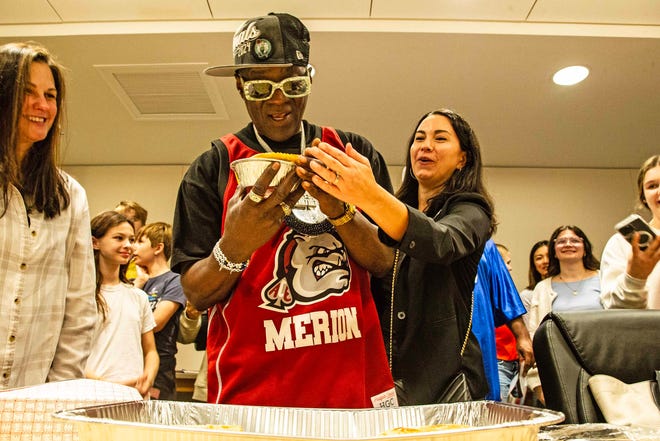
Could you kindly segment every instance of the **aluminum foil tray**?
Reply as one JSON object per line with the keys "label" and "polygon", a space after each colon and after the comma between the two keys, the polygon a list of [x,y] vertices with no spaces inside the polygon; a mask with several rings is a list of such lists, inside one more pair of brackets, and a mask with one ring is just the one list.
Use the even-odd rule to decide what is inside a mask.
{"label": "aluminum foil tray", "polygon": [[540,432],[538,437],[539,441],[571,441],[575,440],[586,441],[656,441],[660,440],[660,427],[622,426],[603,423],[592,423],[588,424],[569,424],[544,427]]}
{"label": "aluminum foil tray", "polygon": [[51,418],[54,412],[61,410],[142,399],[136,388],[95,380],[82,379],[48,383],[40,385],[0,391],[0,441],[74,441],[78,439],[78,435],[73,424],[67,421]]}
{"label": "aluminum foil tray", "polygon": [[[135,401],[56,412],[53,417],[65,419],[77,425],[80,441],[138,440],[143,441],[201,441],[210,440],[237,441],[300,440],[345,440],[396,439],[422,441],[440,440],[465,441],[535,441],[540,427],[561,422],[565,418],[562,413],[543,409],[486,401],[379,409],[344,410],[222,405],[165,401]],[[442,423],[464,424],[471,427],[465,429],[386,436],[381,433],[397,427],[415,427]],[[224,431],[203,427],[209,425],[238,425],[243,431]]]}

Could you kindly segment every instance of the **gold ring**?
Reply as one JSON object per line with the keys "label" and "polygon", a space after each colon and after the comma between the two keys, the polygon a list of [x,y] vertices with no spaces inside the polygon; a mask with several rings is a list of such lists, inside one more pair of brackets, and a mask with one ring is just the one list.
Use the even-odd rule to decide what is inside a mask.
{"label": "gold ring", "polygon": [[280,205],[283,211],[285,216],[289,216],[292,212],[291,207],[287,204],[284,202],[282,202],[278,205]]}
{"label": "gold ring", "polygon": [[336,170],[335,173],[336,176],[333,182],[333,186],[334,184],[335,186],[338,184],[340,177],[340,175]]}
{"label": "gold ring", "polygon": [[262,201],[263,201],[264,197],[255,193],[253,188],[248,193],[247,195],[250,200],[258,204],[259,203]]}

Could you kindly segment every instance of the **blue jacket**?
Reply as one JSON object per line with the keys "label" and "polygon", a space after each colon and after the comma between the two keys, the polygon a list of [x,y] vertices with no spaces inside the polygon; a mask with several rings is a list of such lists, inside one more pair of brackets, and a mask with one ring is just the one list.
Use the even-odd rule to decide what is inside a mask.
{"label": "blue jacket", "polygon": [[493,240],[489,239],[486,244],[478,266],[477,277],[474,290],[473,332],[476,336],[480,346],[489,387],[489,392],[485,399],[500,401],[500,393],[495,336],[495,327],[503,325],[520,316],[526,312],[516,287],[504,262]]}

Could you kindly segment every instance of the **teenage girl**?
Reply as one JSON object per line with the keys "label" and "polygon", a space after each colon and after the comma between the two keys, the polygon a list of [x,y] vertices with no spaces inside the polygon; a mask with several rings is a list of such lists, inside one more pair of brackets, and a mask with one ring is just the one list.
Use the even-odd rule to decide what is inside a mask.
{"label": "teenage girl", "polygon": [[128,283],[125,274],[127,265],[132,255],[135,235],[133,224],[122,214],[112,211],[106,211],[93,218],[91,222],[92,238],[96,268],[96,300],[99,315],[94,343],[86,367],[86,377],[115,382],[135,387],[143,397],[147,397],[158,370],[159,362],[153,330],[156,326],[146,293]]}

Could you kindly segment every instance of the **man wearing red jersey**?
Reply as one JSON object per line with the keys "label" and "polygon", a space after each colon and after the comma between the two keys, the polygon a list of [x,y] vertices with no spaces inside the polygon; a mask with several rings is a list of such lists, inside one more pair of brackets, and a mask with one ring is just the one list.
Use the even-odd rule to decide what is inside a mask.
{"label": "man wearing red jersey", "polygon": [[241,188],[228,167],[232,161],[270,151],[299,154],[316,138],[342,149],[348,142],[369,158],[382,186],[392,189],[383,158],[363,136],[312,124],[302,119],[311,87],[313,70],[309,64],[309,32],[299,19],[288,14],[272,14],[247,20],[233,36],[234,65],[211,67],[204,72],[213,76],[234,77],[252,122],[235,134],[229,134],[213,142],[211,148],[194,161],[180,185],[174,222],[173,270],[181,273],[185,295],[199,309],[209,309],[208,348],[208,402],[254,405],[346,408],[385,407],[397,405],[374,301],[371,297],[369,271],[382,272],[382,263],[369,258],[369,253],[342,239],[342,234],[355,234],[375,227],[355,209],[329,197],[317,202],[326,219],[311,229],[302,228],[291,211],[303,194],[302,188],[293,189],[299,178],[290,173],[271,194],[265,193],[279,166],[268,168],[251,189]]}

